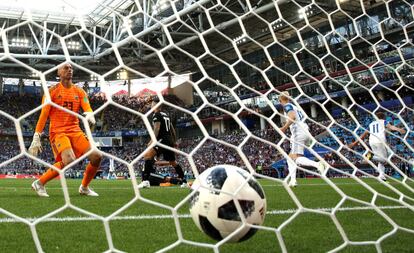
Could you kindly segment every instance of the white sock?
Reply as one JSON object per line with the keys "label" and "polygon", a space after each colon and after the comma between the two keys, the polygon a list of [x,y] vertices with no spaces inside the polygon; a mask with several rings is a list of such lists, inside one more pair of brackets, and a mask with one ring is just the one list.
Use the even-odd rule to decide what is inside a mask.
{"label": "white sock", "polygon": [[383,163],[379,163],[378,165],[379,175],[381,177],[385,177],[385,167]]}
{"label": "white sock", "polygon": [[287,160],[288,168],[290,176],[291,177],[290,182],[296,182],[296,174],[297,168],[296,164],[292,161],[291,162],[288,158]]}
{"label": "white sock", "polygon": [[320,167],[319,166],[319,162],[316,162],[305,157],[298,157],[296,160],[296,164],[302,166],[310,166],[316,168]]}

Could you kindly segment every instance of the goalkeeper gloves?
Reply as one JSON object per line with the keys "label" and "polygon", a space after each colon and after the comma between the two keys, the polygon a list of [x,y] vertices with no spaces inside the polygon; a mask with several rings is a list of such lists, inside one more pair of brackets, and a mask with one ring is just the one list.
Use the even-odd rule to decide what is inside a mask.
{"label": "goalkeeper gloves", "polygon": [[33,139],[28,151],[30,155],[37,156],[42,152],[41,137],[41,133],[35,133],[33,137]]}
{"label": "goalkeeper gloves", "polygon": [[90,124],[95,125],[96,122],[93,112],[84,112],[83,114],[86,118]]}

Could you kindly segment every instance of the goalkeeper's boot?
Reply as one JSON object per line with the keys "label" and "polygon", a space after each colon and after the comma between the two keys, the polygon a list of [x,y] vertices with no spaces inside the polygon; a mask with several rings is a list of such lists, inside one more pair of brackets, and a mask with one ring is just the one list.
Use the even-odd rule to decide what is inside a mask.
{"label": "goalkeeper's boot", "polygon": [[96,197],[100,195],[94,191],[89,187],[84,187],[81,185],[80,184],[79,191],[80,195],[81,195]]}
{"label": "goalkeeper's boot", "polygon": [[33,182],[31,186],[34,191],[39,195],[37,196],[44,197],[49,197],[49,195],[48,195],[44,186],[39,180],[37,180]]}
{"label": "goalkeeper's boot", "polygon": [[384,182],[388,182],[386,177],[384,176],[386,175],[381,175],[381,174],[377,177]]}
{"label": "goalkeeper's boot", "polygon": [[142,181],[139,185],[138,183],[138,189],[146,188],[150,188],[150,184],[148,180],[146,180]]}

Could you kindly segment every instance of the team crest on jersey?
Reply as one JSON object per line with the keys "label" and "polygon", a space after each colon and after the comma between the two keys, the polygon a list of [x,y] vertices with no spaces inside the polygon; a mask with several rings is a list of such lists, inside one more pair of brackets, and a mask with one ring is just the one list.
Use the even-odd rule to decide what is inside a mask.
{"label": "team crest on jersey", "polygon": [[77,96],[74,97],[76,101],[77,100],[80,98]]}

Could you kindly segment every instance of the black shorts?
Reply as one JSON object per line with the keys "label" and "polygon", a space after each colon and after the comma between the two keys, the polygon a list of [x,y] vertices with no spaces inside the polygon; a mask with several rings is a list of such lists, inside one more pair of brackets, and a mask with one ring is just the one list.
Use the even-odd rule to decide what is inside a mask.
{"label": "black shorts", "polygon": [[[162,154],[164,160],[169,162],[177,160],[176,159],[175,154],[176,153],[172,151],[161,147],[159,146],[155,146],[154,148],[158,156]],[[165,144],[165,145],[170,146],[172,145]]]}

